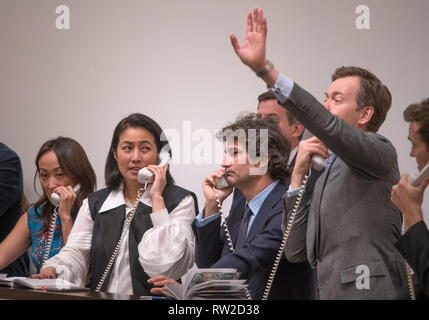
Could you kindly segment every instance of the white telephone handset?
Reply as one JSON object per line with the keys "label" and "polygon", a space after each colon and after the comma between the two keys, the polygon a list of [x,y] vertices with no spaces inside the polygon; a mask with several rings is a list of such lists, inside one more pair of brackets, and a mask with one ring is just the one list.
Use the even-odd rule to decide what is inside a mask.
{"label": "white telephone handset", "polygon": [[215,187],[218,189],[224,189],[230,186],[227,180],[227,179],[223,176],[219,178],[215,177],[215,183],[216,183]]}
{"label": "white telephone handset", "polygon": [[[51,194],[51,203],[55,206],[59,205],[60,199],[60,195],[54,192],[54,193]],[[80,189],[80,184],[77,184],[73,189],[76,194]]]}
{"label": "white telephone handset", "polygon": [[[138,182],[144,184],[153,176],[153,173],[151,172],[145,167],[145,168],[140,169],[138,173]],[[161,167],[166,165],[170,159],[170,155],[168,151],[162,150],[160,154],[159,155],[160,161],[159,166],[161,166]]]}
{"label": "white telephone handset", "polygon": [[416,187],[423,181],[425,177],[429,176],[429,161],[425,166],[419,173],[410,175],[408,178],[409,183]]}
{"label": "white telephone handset", "polygon": [[313,155],[311,159],[311,165],[312,169],[314,169],[318,171],[322,170],[326,165],[326,159],[319,155]]}

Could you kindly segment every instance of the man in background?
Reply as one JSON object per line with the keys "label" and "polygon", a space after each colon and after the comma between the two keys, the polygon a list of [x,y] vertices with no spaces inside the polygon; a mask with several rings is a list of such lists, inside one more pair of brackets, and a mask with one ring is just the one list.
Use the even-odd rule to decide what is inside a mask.
{"label": "man in background", "polygon": [[[9,233],[13,228],[20,217],[22,213],[23,191],[23,179],[21,163],[17,154],[12,150],[2,143],[0,143],[0,242],[4,240]],[[28,253],[25,253],[16,260],[10,264],[4,269],[0,271],[0,273],[6,273],[8,277],[17,276],[29,277],[29,262]]]}
{"label": "man in background", "polygon": [[299,143],[302,139],[305,131],[304,126],[293,117],[285,108],[278,104],[276,96],[270,91],[267,91],[257,97],[259,102],[257,112],[264,117],[269,116],[274,117],[278,122],[281,131],[285,137],[289,142],[291,146],[291,151],[288,162],[288,166],[291,172],[292,171]]}
{"label": "man in background", "polygon": [[[423,219],[422,204],[425,190],[429,182],[429,175],[417,186],[412,186],[408,180],[408,174],[403,174],[399,183],[392,188],[391,199],[393,203],[397,206],[402,213],[408,230],[399,240],[395,245],[408,262],[414,271],[418,281],[419,286],[423,293],[422,298],[429,299],[429,231]],[[408,139],[411,141],[412,146],[410,156],[416,158],[418,169],[420,172],[429,162],[429,98],[420,103],[410,105],[404,112],[404,117],[405,121],[410,122]]]}

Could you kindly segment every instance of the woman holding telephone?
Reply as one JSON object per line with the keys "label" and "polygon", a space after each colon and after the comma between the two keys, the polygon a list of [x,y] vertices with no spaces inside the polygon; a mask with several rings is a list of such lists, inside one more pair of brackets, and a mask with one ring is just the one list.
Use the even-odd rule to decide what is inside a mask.
{"label": "woman holding telephone", "polygon": [[106,188],[89,195],[88,199],[84,200],[68,243],[58,255],[47,261],[39,277],[44,278],[52,278],[59,277],[84,286],[87,282],[87,275],[91,274],[89,281],[93,291],[140,295],[149,295],[152,286],[146,281],[151,277],[163,274],[175,279],[180,278],[194,264],[194,237],[191,225],[197,211],[197,200],[193,193],[175,185],[167,164],[170,153],[169,142],[162,138],[162,130],[156,122],[143,114],[135,113],[121,120],[115,128],[105,167],[105,176]]}
{"label": "woman holding telephone", "polygon": [[35,163],[37,168],[34,179],[34,184],[38,175],[43,192],[39,200],[24,213],[8,236],[0,245],[0,269],[6,267],[31,246],[31,255],[32,261],[38,273],[44,261],[58,253],[67,241],[79,208],[83,200],[87,195],[95,190],[96,184],[96,178],[95,173],[81,145],[73,139],[65,137],[59,137],[47,141],[42,145],[36,157]]}

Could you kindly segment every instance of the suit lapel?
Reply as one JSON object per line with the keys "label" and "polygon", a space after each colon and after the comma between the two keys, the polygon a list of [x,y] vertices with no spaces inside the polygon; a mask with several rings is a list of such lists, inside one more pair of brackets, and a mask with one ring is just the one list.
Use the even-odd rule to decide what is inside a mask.
{"label": "suit lapel", "polygon": [[[313,228],[314,239],[312,239],[314,252],[314,256],[315,260],[319,255],[319,251],[320,223],[320,213],[321,205],[325,187],[331,170],[337,158],[338,157],[335,157],[332,162],[330,166],[326,169],[325,168],[326,173],[323,180],[323,183],[319,197],[315,207],[314,208],[314,217],[311,217],[315,220],[309,223],[313,223],[312,230]],[[311,220],[311,218],[308,219]]]}
{"label": "suit lapel", "polygon": [[246,241],[247,242],[251,241],[264,227],[266,223],[265,222],[269,214],[282,198],[282,196],[286,191],[286,187],[284,184],[278,183],[276,187],[269,194],[264,201],[258,213],[255,218],[247,236]]}

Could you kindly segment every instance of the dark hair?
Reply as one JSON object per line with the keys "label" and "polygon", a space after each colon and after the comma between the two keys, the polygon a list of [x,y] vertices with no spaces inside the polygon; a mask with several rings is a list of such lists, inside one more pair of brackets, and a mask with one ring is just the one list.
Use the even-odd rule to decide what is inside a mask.
{"label": "dark hair", "polygon": [[[261,102],[269,100],[276,100],[277,102],[277,98],[272,91],[271,92],[270,90],[263,93],[258,96],[258,109]],[[298,120],[289,112],[284,108],[285,113],[288,120],[288,124],[291,125],[292,125],[298,122]],[[305,132],[305,129],[304,129],[301,134],[298,138],[299,141],[301,141]]]}
{"label": "dark hair", "polygon": [[392,100],[391,94],[388,88],[384,85],[381,82],[374,74],[362,68],[354,66],[349,66],[347,67],[343,66],[338,68],[337,68],[332,76],[332,81],[342,78],[355,76],[359,77],[360,83],[360,87],[356,96],[356,100],[358,107],[357,111],[366,106],[370,106],[374,108],[374,112],[370,120],[367,124],[367,130],[376,133],[385,120],[387,113],[391,106]]}
{"label": "dark hair", "polygon": [[418,131],[419,134],[424,143],[427,145],[427,149],[429,152],[429,97],[420,103],[412,104],[408,106],[405,110],[403,114],[405,121],[409,122],[413,122],[413,121],[418,123],[420,127]]}
{"label": "dark hair", "polygon": [[[260,146],[262,142],[258,143],[261,139],[261,130],[266,129],[268,133],[268,155],[270,158],[268,164],[268,172],[272,179],[284,181],[289,177],[288,162],[290,151],[290,143],[284,136],[279,128],[277,119],[270,117],[263,117],[259,114],[253,113],[243,114],[238,116],[235,122],[224,127],[221,131],[217,133],[217,138],[222,141],[226,138],[227,139],[231,136],[235,137],[239,136],[240,131],[245,134],[246,144],[246,150],[248,150],[249,140],[255,138],[256,150],[256,155],[260,156]],[[249,135],[251,129],[255,129],[255,137],[250,138]]]}
{"label": "dark hair", "polygon": [[[145,115],[138,113],[133,113],[120,121],[115,128],[106,161],[105,170],[105,180],[107,188],[114,190],[118,188],[123,181],[123,177],[119,170],[118,164],[114,156],[119,143],[121,133],[128,128],[143,128],[149,131],[153,136],[155,141],[158,154],[163,149],[169,152],[171,157],[171,149],[168,140],[164,136],[161,127],[152,119]],[[168,168],[166,177],[167,181],[167,184],[173,184],[174,180],[170,173],[170,169]]]}
{"label": "dark hair", "polygon": [[[46,141],[40,148],[35,159],[36,171],[33,182],[34,189],[36,190],[36,178],[39,173],[39,160],[47,152],[52,151],[56,154],[59,164],[64,174],[70,177],[81,185],[80,190],[77,194],[77,198],[71,211],[76,214],[85,198],[87,198],[88,194],[95,191],[96,185],[96,176],[92,166],[84,150],[80,144],[72,138],[64,137],[59,137]],[[39,200],[33,205],[37,213],[38,207],[44,204],[42,211],[40,215],[43,221],[42,233],[48,229],[50,217],[54,207],[48,199],[47,195],[43,193]]]}

